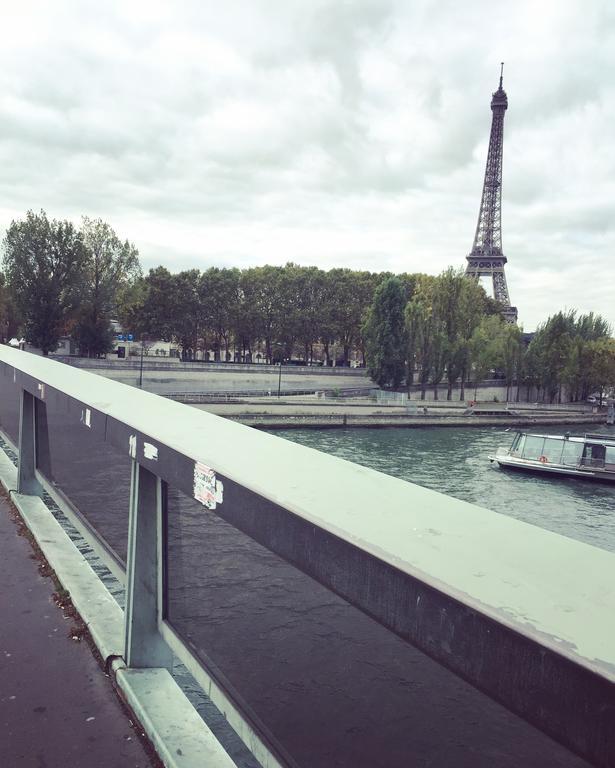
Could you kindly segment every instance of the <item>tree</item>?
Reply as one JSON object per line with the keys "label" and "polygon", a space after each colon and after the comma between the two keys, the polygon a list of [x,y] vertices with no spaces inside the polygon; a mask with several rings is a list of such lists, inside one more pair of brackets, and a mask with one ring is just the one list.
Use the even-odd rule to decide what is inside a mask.
{"label": "tree", "polygon": [[81,300],[77,323],[73,333],[81,352],[90,357],[97,356],[112,349],[112,334],[110,320],[117,314],[118,298],[122,289],[138,280],[141,275],[137,248],[127,241],[122,242],[111,227],[100,219],[93,220],[83,216],[82,225],[82,233],[86,256],[81,277]]}
{"label": "tree", "polygon": [[118,291],[116,305],[117,318],[123,329],[130,333],[139,334],[141,327],[141,315],[147,292],[147,285],[145,277],[141,277],[131,283],[121,286]]}
{"label": "tree", "polygon": [[546,322],[539,327],[530,345],[530,350],[535,361],[538,377],[538,384],[543,393],[543,399],[548,398],[549,402],[553,402],[556,398],[561,401],[561,392],[565,379],[570,377],[570,360],[574,350],[573,340],[576,333],[575,311],[565,313],[559,312],[548,318]]}
{"label": "tree", "polygon": [[[522,330],[515,324],[507,323],[503,323],[501,327],[500,338],[500,366],[504,374],[507,389],[506,396],[506,401],[510,400],[510,393],[513,383],[518,380],[520,374],[523,351]],[[518,401],[519,391],[517,386],[517,399]]]}
{"label": "tree", "polygon": [[602,400],[605,392],[611,389],[615,388],[615,339],[602,337],[589,342],[593,356],[591,376],[600,392],[600,403],[602,406]]}
{"label": "tree", "polygon": [[177,279],[164,267],[160,266],[155,269],[151,269],[137,289],[133,298],[135,302],[129,310],[129,315],[132,321],[131,328],[136,335],[141,337],[147,336],[165,341],[172,341],[176,333],[178,325],[178,315],[181,305],[181,298],[178,293]]}
{"label": "tree", "polygon": [[232,330],[237,324],[236,320],[240,302],[239,270],[235,268],[231,269],[223,269],[212,267],[202,274],[201,283],[201,296],[207,298],[206,322],[214,337],[213,345],[216,356],[219,357],[223,346],[225,350],[225,359],[229,360],[229,352]]}
{"label": "tree", "polygon": [[44,210],[37,214],[29,210],[25,219],[11,222],[3,242],[3,262],[9,286],[24,322],[26,338],[33,345],[40,348],[45,356],[56,349],[60,336],[67,331],[79,301],[78,287],[87,256],[82,234],[68,221],[49,220]]}
{"label": "tree", "polygon": [[403,284],[395,277],[390,277],[377,287],[363,329],[366,345],[368,372],[371,377],[379,386],[397,388],[404,378],[407,346],[404,317],[406,298]]}
{"label": "tree", "polygon": [[0,271],[0,342],[6,342],[11,338],[19,334],[19,318],[13,294],[7,283],[5,275]]}
{"label": "tree", "polygon": [[446,368],[448,384],[447,400],[451,400],[453,386],[460,378],[460,400],[465,399],[465,381],[468,373],[470,340],[475,329],[484,315],[490,314],[485,291],[475,279],[467,277],[462,269],[455,270],[449,267],[436,280],[434,288],[434,300],[436,311],[440,317],[446,338]]}
{"label": "tree", "polygon": [[484,316],[474,331],[470,340],[469,347],[472,370],[472,376],[474,383],[474,399],[477,400],[477,391],[479,383],[484,380],[491,369],[497,367],[501,360],[502,347],[500,342],[504,322],[499,314]]}
{"label": "tree", "polygon": [[207,293],[200,270],[196,269],[181,271],[173,277],[173,291],[179,302],[174,314],[173,323],[173,332],[182,350],[182,359],[194,359],[200,344],[207,349],[206,324],[210,298]]}
{"label": "tree", "polygon": [[427,386],[434,366],[434,320],[433,301],[435,277],[422,275],[417,282],[414,294],[405,309],[405,322],[407,345],[407,383],[409,387],[412,383],[415,369],[419,371],[419,382],[421,386],[421,400],[425,399]]}
{"label": "tree", "polygon": [[329,295],[333,303],[331,308],[333,329],[336,340],[341,344],[343,351],[343,362],[345,366],[349,364],[350,352],[353,347],[362,345],[365,341],[362,336],[362,330],[367,313],[374,296],[374,292],[378,276],[367,272],[361,272],[348,269],[334,269],[329,272],[328,278],[334,288]]}
{"label": "tree", "polygon": [[303,358],[305,362],[312,362],[313,356],[313,344],[319,337],[321,329],[321,314],[324,310],[325,286],[324,272],[315,267],[297,267],[295,280],[297,293],[296,312],[296,321],[297,337],[302,346]]}

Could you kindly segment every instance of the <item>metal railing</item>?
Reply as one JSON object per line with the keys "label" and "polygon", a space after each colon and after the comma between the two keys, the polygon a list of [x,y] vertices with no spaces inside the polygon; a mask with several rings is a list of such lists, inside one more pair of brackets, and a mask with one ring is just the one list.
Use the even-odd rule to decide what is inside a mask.
{"label": "metal railing", "polygon": [[[105,561],[126,584],[125,660],[132,667],[169,667],[172,653],[184,662],[259,761],[266,766],[312,765],[322,729],[322,711],[349,751],[365,744],[350,726],[365,697],[365,686],[382,686],[382,679],[361,677],[380,655],[398,659],[415,647],[597,765],[610,766],[615,759],[615,660],[612,579],[614,555],[281,439],[98,376],[0,346],[0,427],[19,448],[18,491],[33,494],[47,489],[65,506]],[[339,676],[360,679],[362,691],[348,707],[333,707],[328,692]],[[357,642],[370,646],[364,663],[347,670],[348,648]],[[340,640],[328,618],[344,615],[347,634]],[[306,625],[313,614],[319,623],[306,650]],[[397,713],[404,709],[400,685],[392,698]],[[292,663],[305,665],[291,674]]]}

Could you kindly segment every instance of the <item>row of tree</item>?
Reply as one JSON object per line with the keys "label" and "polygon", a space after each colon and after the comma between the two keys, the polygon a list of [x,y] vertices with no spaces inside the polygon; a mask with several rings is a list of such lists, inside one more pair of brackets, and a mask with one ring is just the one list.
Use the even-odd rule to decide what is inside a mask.
{"label": "row of tree", "polygon": [[[339,348],[340,360],[347,365],[352,351],[363,350],[362,321],[372,301],[375,289],[390,273],[374,273],[344,269],[323,270],[290,263],[284,266],[261,266],[242,270],[212,267],[202,272],[195,269],[172,274],[164,267],[155,268],[134,285],[130,296],[125,296],[120,309],[120,318],[124,326],[139,335],[148,335],[168,341],[176,340],[187,355],[201,348],[221,352],[228,359],[231,349],[238,353],[240,359],[251,359],[256,349],[263,348],[266,360],[300,358],[307,362],[315,359],[315,347],[320,344],[325,361],[329,362],[333,345]],[[400,275],[399,279],[406,294],[411,295],[417,275]]]}
{"label": "row of tree", "polygon": [[68,221],[49,220],[44,210],[37,214],[29,210],[24,220],[12,221],[3,242],[3,274],[0,280],[0,322],[5,338],[23,332],[30,343],[40,348],[45,355],[56,349],[61,336],[69,332],[86,354],[99,354],[111,348],[112,334],[110,321],[117,309],[119,296],[141,278],[137,249],[127,241],[121,241],[111,227],[105,222],[84,217],[80,229]]}
{"label": "row of tree", "polygon": [[211,349],[223,359],[250,360],[257,349],[270,361],[295,358],[330,361],[334,349],[345,365],[358,352],[379,386],[396,388],[418,384],[422,392],[445,383],[449,400],[456,385],[463,400],[467,382],[478,383],[495,372],[505,380],[511,397],[511,386],[535,388],[549,401],[560,398],[564,389],[571,399],[581,399],[597,389],[615,385],[615,354],[609,326],[600,316],[559,313],[548,319],[530,339],[516,326],[503,322],[498,306],[475,280],[466,278],[462,270],[447,269],[440,275],[375,273],[345,269],[322,270],[290,263],[284,266],[195,269],[172,273],[162,265],[142,275],[137,249],[103,221],[83,218],[79,228],[67,221],[49,220],[45,212],[29,212],[24,219],[12,222],[3,241],[3,271],[0,275],[0,330],[5,338],[24,333],[28,341],[46,353],[55,350],[61,335],[71,335],[84,355],[97,356],[112,349],[112,318],[138,338],[177,342],[186,358]]}
{"label": "row of tree", "polygon": [[453,388],[459,384],[459,399],[464,400],[466,383],[472,380],[475,390],[478,383],[493,375],[501,377],[507,386],[507,399],[518,398],[521,386],[526,388],[526,399],[534,389],[539,397],[550,402],[562,399],[563,393],[570,400],[583,400],[596,390],[603,392],[615,386],[615,343],[608,324],[603,318],[592,313],[578,316],[575,311],[560,312],[550,318],[533,334],[524,334],[517,325],[507,323],[487,299],[481,287],[459,270],[448,269],[439,276],[417,276],[414,292],[409,298],[402,282],[394,277],[384,280],[377,287],[363,326],[369,374],[380,386],[398,388],[404,383],[409,387],[417,381],[424,399],[428,385],[434,386],[434,397],[438,399],[438,387],[445,380],[447,385],[447,399],[451,399]]}
{"label": "row of tree", "polygon": [[[348,364],[352,351],[363,351],[362,323],[377,285],[392,274],[342,269],[324,270],[292,264],[239,269],[213,267],[204,271],[194,269],[173,273],[160,265],[143,277],[135,246],[120,239],[109,225],[99,220],[83,219],[80,229],[67,221],[49,220],[45,212],[29,212],[23,220],[12,222],[3,241],[3,282],[0,286],[0,304],[5,338],[23,330],[29,342],[47,354],[56,348],[60,336],[71,335],[84,355],[98,356],[112,348],[111,319],[118,320],[124,329],[138,337],[177,342],[187,358],[200,351],[213,350],[225,358],[250,359],[255,349],[263,347],[267,361],[300,357],[308,362],[314,359],[316,344],[322,345],[325,361],[329,362],[331,347],[336,346],[343,364]],[[411,296],[419,275],[398,275],[407,296]]]}

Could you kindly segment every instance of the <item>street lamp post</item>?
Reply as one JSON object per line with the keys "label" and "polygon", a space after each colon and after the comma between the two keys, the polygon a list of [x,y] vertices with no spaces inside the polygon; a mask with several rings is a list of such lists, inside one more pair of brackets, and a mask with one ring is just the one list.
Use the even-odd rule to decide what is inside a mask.
{"label": "street lamp post", "polygon": [[[276,350],[279,356],[279,362],[278,385],[278,391],[277,396],[279,400],[281,393],[281,379],[282,371],[283,351],[283,346],[280,342],[276,342],[275,345]],[[273,353],[272,358],[273,360]]]}
{"label": "street lamp post", "polygon": [[145,337],[142,337],[141,344],[140,366],[139,387],[142,388],[143,378],[143,365],[144,355]]}

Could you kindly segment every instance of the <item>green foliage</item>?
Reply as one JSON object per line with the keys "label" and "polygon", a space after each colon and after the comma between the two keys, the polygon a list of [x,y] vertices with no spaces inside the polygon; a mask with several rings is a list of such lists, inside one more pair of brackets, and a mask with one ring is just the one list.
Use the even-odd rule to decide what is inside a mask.
{"label": "green foliage", "polygon": [[539,327],[529,346],[525,368],[526,382],[534,384],[543,392],[543,398],[550,402],[561,399],[563,387],[567,388],[568,399],[583,400],[596,389],[603,389],[612,385],[608,382],[610,369],[609,356],[610,328],[604,318],[593,313],[577,316],[575,310],[558,312]]}
{"label": "green foliage", "polygon": [[136,282],[141,275],[137,249],[127,241],[122,242],[111,227],[100,219],[94,220],[83,217],[81,233],[86,254],[86,259],[80,274],[80,302],[77,323],[73,333],[82,354],[96,357],[111,350],[113,337],[110,322],[118,313],[118,301],[123,291]]}
{"label": "green foliage", "polygon": [[239,286],[240,274],[238,269],[221,269],[213,267],[202,274],[200,292],[206,303],[206,310],[205,315],[208,326],[213,331],[213,347],[219,355],[224,347],[225,359],[228,357],[232,331],[236,324],[236,317],[238,312],[240,299]]}
{"label": "green foliage", "polygon": [[472,370],[472,376],[475,388],[474,399],[476,399],[478,384],[486,378],[492,368],[497,367],[501,360],[501,354],[502,350],[501,339],[505,323],[500,315],[485,315],[474,331],[469,343],[469,347]]}
{"label": "green foliage", "polygon": [[109,351],[113,348],[113,331],[107,318],[102,316],[95,317],[86,309],[84,313],[79,319],[73,330],[72,336],[78,346],[80,351],[90,356],[98,356]]}
{"label": "green foliage", "polygon": [[374,298],[363,327],[363,332],[366,343],[369,375],[379,386],[397,388],[404,379],[407,345],[404,316],[406,296],[402,282],[397,277],[389,277],[380,284],[374,294]]}
{"label": "green foliage", "polygon": [[18,333],[18,318],[14,300],[10,289],[6,282],[4,274],[0,271],[0,342],[5,342]]}
{"label": "green foliage", "polygon": [[149,271],[148,275],[144,278],[141,291],[135,292],[136,303],[129,311],[134,322],[128,327],[140,338],[148,337],[165,341],[171,341],[175,336],[181,303],[177,277],[171,274],[165,267],[160,266]]}
{"label": "green foliage", "polygon": [[44,355],[56,349],[60,336],[68,331],[72,319],[79,304],[79,289],[87,257],[82,234],[68,221],[50,221],[44,211],[37,214],[29,210],[24,220],[12,222],[7,231],[3,244],[3,264],[8,284],[23,322],[27,341],[41,349]]}
{"label": "green foliage", "polygon": [[414,370],[418,370],[423,399],[429,381],[434,385],[434,398],[438,397],[437,386],[446,374],[448,382],[447,398],[451,400],[453,384],[461,377],[462,390],[470,364],[470,340],[477,325],[486,312],[486,295],[481,286],[475,281],[466,277],[463,271],[450,268],[437,277],[417,276],[414,294],[406,308],[406,324],[409,342],[408,357],[408,384],[412,383]]}
{"label": "green foliage", "polygon": [[374,298],[374,292],[377,284],[381,281],[380,276],[367,272],[354,271],[349,269],[332,269],[327,273],[327,278],[331,303],[331,330],[334,337],[338,339],[343,349],[343,357],[344,365],[348,365],[350,350],[355,346],[365,347],[365,340],[362,332],[369,308]]}

